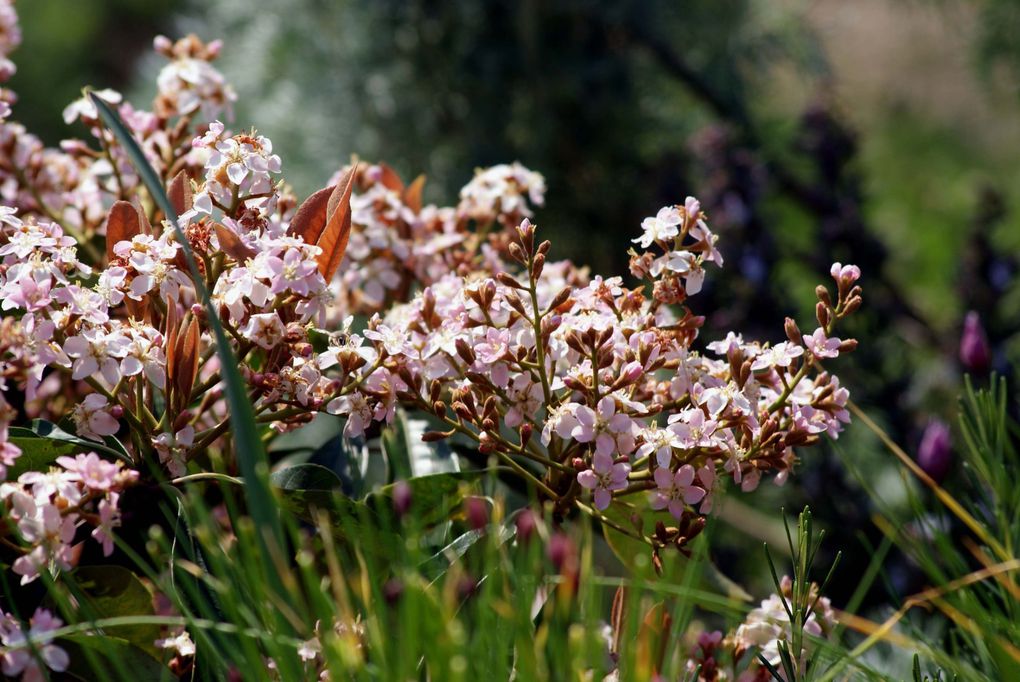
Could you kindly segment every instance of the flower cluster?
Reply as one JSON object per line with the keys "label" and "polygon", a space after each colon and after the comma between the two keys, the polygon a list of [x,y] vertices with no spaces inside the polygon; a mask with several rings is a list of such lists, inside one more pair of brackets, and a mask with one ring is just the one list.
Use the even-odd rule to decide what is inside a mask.
{"label": "flower cluster", "polygon": [[21,474],[16,481],[0,483],[0,499],[6,507],[6,519],[16,533],[23,552],[13,563],[12,570],[22,576],[21,583],[25,584],[37,578],[41,571],[53,566],[68,571],[74,564],[73,544],[79,527],[85,525],[92,527],[91,537],[102,545],[104,555],[111,555],[114,544],[113,530],[120,525],[119,499],[122,491],[138,479],[138,471],[123,468],[122,462],[109,462],[91,452],[74,456],[62,456],[55,459],[58,466],[44,472],[30,471]]}
{"label": "flower cluster", "polygon": [[[793,647],[794,640],[789,609],[793,582],[785,575],[780,582],[781,593],[771,595],[750,612],[743,623],[726,636],[720,631],[706,632],[699,635],[690,653],[686,667],[690,673],[697,671],[698,682],[719,682],[730,679],[740,682],[766,682],[773,679],[771,672],[757,661],[758,654],[783,675],[784,668],[781,661],[780,646]],[[823,639],[830,636],[836,624],[835,614],[828,598],[820,596],[817,584],[812,583],[808,588],[807,601],[811,606],[805,616],[803,625],[802,651],[790,651],[791,657],[800,670],[804,670],[814,646],[809,637]]]}
{"label": "flower cluster", "polygon": [[49,678],[48,674],[39,666],[41,661],[50,671],[61,672],[66,670],[70,662],[67,652],[52,642],[53,637],[51,633],[62,626],[63,622],[46,609],[38,608],[30,620],[27,628],[11,615],[0,612],[0,669],[6,677],[21,675],[21,679],[27,682],[41,681]]}
{"label": "flower cluster", "polygon": [[[834,264],[834,288],[818,287],[815,330],[806,335],[788,318],[781,342],[759,343],[733,333],[700,347],[702,319],[687,306],[704,282],[707,265],[723,266],[716,239],[696,198],[663,208],[643,221],[629,260],[634,283],[550,260],[552,244],[538,240],[531,212],[544,202],[544,178],[517,163],[480,170],[461,192],[457,206],[424,205],[422,176],[407,186],[386,164],[352,164],[300,205],[280,178],[282,164],[270,141],[253,130],[233,134],[217,117],[228,113],[234,94],[211,64],[220,48],[191,36],[176,42],[157,38],[156,49],[171,60],[161,73],[151,111],[136,109],[113,90],[97,93],[118,111],[164,184],[178,221],[162,212],[88,98],[68,105],[64,118],[85,124],[95,143],[71,139],[49,150],[19,124],[0,119],[0,507],[3,541],[23,582],[73,567],[76,544],[86,532],[111,553],[121,493],[142,478],[165,478],[178,485],[213,454],[230,464],[229,423],[209,314],[225,329],[259,423],[281,432],[300,427],[321,411],[344,417],[348,436],[361,436],[392,420],[398,409],[415,410],[432,420],[424,440],[452,439],[515,470],[561,519],[577,510],[609,521],[609,507],[659,512],[654,528],[620,528],[649,544],[655,560],[666,546],[681,549],[698,534],[727,480],[749,492],[769,473],[781,484],[796,464],[799,449],[837,435],[848,420],[846,389],[821,365],[857,346],[834,335],[836,324],[861,305],[858,268]],[[30,471],[18,469],[35,433],[19,426],[34,418],[57,422],[72,450]],[[18,43],[9,2],[0,1],[0,56]],[[194,652],[184,633],[160,643],[185,658]],[[210,292],[212,314],[202,304],[202,290]],[[11,671],[31,664],[15,655]]]}
{"label": "flower cluster", "polygon": [[[423,175],[407,186],[387,164],[368,165],[358,170],[351,202],[353,227],[340,281],[341,306],[350,313],[367,314],[384,311],[393,304],[406,302],[415,292],[451,273],[469,276],[481,269],[493,273],[506,270],[505,257],[511,230],[523,219],[532,215],[532,207],[544,204],[545,183],[541,175],[515,163],[480,170],[461,192],[460,202],[454,207],[423,206],[422,195],[425,179]],[[338,181],[345,171],[340,171],[332,182]]]}

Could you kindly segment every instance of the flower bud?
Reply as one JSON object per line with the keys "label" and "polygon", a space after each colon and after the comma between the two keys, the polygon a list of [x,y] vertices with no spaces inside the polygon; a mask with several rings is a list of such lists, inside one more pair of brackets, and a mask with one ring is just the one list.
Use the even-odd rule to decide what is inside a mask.
{"label": "flower bud", "polygon": [[[505,286],[516,289],[526,289],[526,287],[521,284],[511,275],[505,272],[496,274],[496,279]],[[515,246],[513,243],[511,246]]]}
{"label": "flower bud", "polygon": [[537,522],[536,515],[531,510],[526,508],[519,513],[515,519],[515,524],[518,541],[522,544],[526,544],[531,540],[537,529]]}
{"label": "flower bud", "polygon": [[829,308],[823,302],[819,301],[816,305],[816,318],[822,328],[827,328],[830,319]]}
{"label": "flower bud", "polygon": [[924,430],[918,450],[917,463],[936,483],[942,483],[952,463],[950,428],[945,423],[936,419],[932,419]]}
{"label": "flower bud", "polygon": [[412,502],[412,488],[406,480],[401,480],[394,483],[392,499],[394,510],[399,517],[403,517],[410,509]]}
{"label": "flower bud", "polygon": [[959,357],[964,369],[969,372],[977,374],[986,374],[991,366],[991,352],[988,341],[979,316],[977,312],[971,311],[966,316],[960,344]]}
{"label": "flower bud", "polygon": [[529,422],[525,422],[521,424],[519,429],[520,441],[522,445],[526,445],[530,441],[533,431],[533,426]]}
{"label": "flower bud", "polygon": [[109,410],[110,415],[116,419],[118,419],[122,417],[124,413],[123,407],[119,405],[113,405]]}
{"label": "flower bud", "polygon": [[795,321],[789,317],[785,317],[784,328],[789,340],[793,343],[798,345],[802,345],[802,335]]}
{"label": "flower bud", "polygon": [[382,591],[383,597],[387,604],[392,606],[399,600],[403,593],[404,589],[403,582],[396,578],[390,578],[383,586]]}
{"label": "flower bud", "polygon": [[519,262],[526,262],[527,258],[523,250],[519,244],[513,242],[509,244],[508,250],[511,257],[515,260]]}
{"label": "flower bud", "polygon": [[464,512],[470,526],[475,530],[482,530],[488,525],[489,519],[488,509],[483,499],[478,497],[467,497],[464,502]]}
{"label": "flower bud", "polygon": [[562,571],[564,567],[572,557],[575,551],[572,540],[566,535],[562,533],[555,533],[549,540],[546,550],[547,556],[557,571]]}
{"label": "flower bud", "polygon": [[828,291],[826,287],[822,285],[818,285],[815,290],[816,296],[818,300],[827,306],[831,308],[831,299]]}

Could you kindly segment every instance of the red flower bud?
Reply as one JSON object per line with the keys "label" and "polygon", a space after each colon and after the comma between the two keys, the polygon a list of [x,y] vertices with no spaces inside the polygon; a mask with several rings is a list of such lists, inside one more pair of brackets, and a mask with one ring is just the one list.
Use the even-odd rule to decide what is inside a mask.
{"label": "red flower bud", "polygon": [[943,481],[952,464],[951,441],[950,429],[946,424],[934,418],[925,429],[918,449],[917,463],[930,477],[938,483]]}
{"label": "red flower bud", "polygon": [[971,311],[966,316],[960,343],[959,356],[961,363],[966,371],[977,374],[986,374],[991,368],[991,352],[986,334],[982,326],[980,318],[977,312]]}

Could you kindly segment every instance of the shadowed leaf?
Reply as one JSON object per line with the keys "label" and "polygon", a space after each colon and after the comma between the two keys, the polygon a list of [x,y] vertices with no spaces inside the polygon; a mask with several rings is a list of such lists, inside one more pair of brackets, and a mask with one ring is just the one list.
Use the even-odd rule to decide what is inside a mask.
{"label": "shadowed leaf", "polygon": [[255,256],[255,251],[244,243],[234,231],[219,223],[215,223],[214,228],[221,250],[236,261],[242,263]]}
{"label": "shadowed leaf", "polygon": [[186,171],[182,170],[173,178],[168,188],[168,197],[175,210],[179,214],[184,213],[192,208],[193,202],[192,188]]}
{"label": "shadowed leaf", "polygon": [[114,257],[114,246],[121,241],[129,241],[141,232],[138,213],[133,205],[125,201],[118,201],[111,208],[107,219],[106,240],[106,254],[108,264]]}
{"label": "shadowed leaf", "polygon": [[308,244],[316,244],[326,225],[327,214],[326,209],[334,187],[330,186],[314,193],[305,200],[298,209],[288,228],[288,232],[293,236],[300,237]]}

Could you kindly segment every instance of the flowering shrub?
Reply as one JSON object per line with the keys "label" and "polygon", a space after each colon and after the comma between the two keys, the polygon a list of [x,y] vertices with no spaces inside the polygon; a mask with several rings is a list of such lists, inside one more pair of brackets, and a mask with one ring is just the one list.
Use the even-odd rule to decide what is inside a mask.
{"label": "flowering shrub", "polygon": [[[233,470],[236,462],[214,331],[200,293],[206,289],[226,335],[265,439],[300,428],[320,412],[341,416],[350,439],[373,434],[405,410],[427,417],[426,443],[450,439],[513,470],[560,521],[578,510],[646,543],[658,565],[661,550],[685,547],[700,532],[727,478],[747,493],[769,474],[781,484],[796,464],[796,450],[837,435],[848,420],[847,391],[821,364],[855,348],[856,341],[837,338],[835,325],[861,305],[858,268],[833,264],[834,290],[819,286],[815,329],[806,335],[788,318],[783,342],[762,344],[732,333],[699,349],[701,318],[688,307],[710,268],[723,266],[723,255],[696,198],[662,209],[642,222],[629,258],[634,287],[620,277],[593,276],[569,262],[550,260],[552,245],[539,239],[531,217],[545,197],[542,176],[516,163],[478,171],[452,208],[423,204],[423,177],[407,185],[385,164],[354,163],[338,172],[328,187],[300,202],[280,178],[282,163],[269,140],[253,131],[231,133],[222,122],[235,95],[212,64],[221,46],[190,36],[174,43],[159,37],[155,49],[170,60],[159,75],[152,111],[137,109],[110,90],[95,94],[116,109],[168,193],[187,244],[182,244],[119,138],[104,126],[89,97],[69,105],[64,119],[85,125],[93,144],[71,139],[50,150],[18,123],[0,122],[0,457],[3,542],[23,585],[76,567],[83,543],[95,542],[104,556],[113,553],[125,490],[156,479],[179,487],[213,469]],[[5,674],[34,670],[16,641],[22,627],[12,620],[3,630]],[[775,608],[736,639],[768,648]],[[0,51],[5,57],[19,40],[11,4],[3,3]],[[195,652],[186,632],[161,639],[158,646],[186,657]],[[67,665],[67,655],[47,643],[40,659],[56,671]],[[646,507],[656,513],[652,529],[618,520]],[[30,627],[45,630],[58,621],[41,610]],[[187,265],[194,256],[198,281]]]}

